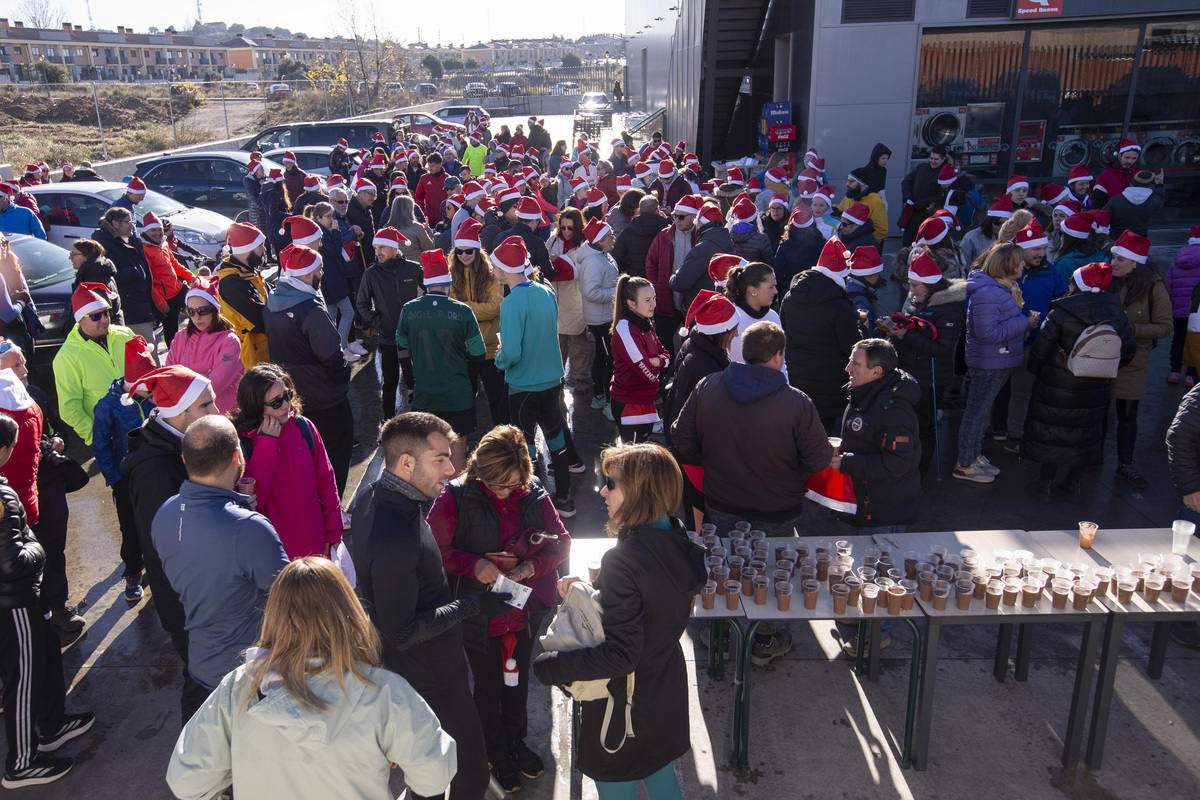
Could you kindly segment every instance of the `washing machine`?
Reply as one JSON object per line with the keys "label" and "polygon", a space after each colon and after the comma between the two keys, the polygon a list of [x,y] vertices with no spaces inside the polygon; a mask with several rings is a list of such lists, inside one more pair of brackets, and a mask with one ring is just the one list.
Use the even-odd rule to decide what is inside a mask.
{"label": "washing machine", "polygon": [[1071,133],[1060,134],[1056,137],[1054,145],[1054,162],[1053,175],[1065,177],[1075,168],[1081,165],[1089,167],[1093,155],[1090,138],[1087,134]]}
{"label": "washing machine", "polygon": [[966,127],[968,108],[964,106],[917,108],[914,112],[911,140],[911,159],[925,159],[933,146],[944,145],[952,154],[962,150]]}
{"label": "washing machine", "polygon": [[1141,164],[1146,169],[1156,171],[1174,166],[1174,153],[1178,143],[1175,136],[1164,133],[1154,133],[1138,140],[1142,147]]}
{"label": "washing machine", "polygon": [[1172,167],[1194,169],[1200,168],[1200,136],[1197,136],[1194,130],[1181,131],[1172,152]]}
{"label": "washing machine", "polygon": [[1097,148],[1095,167],[1095,175],[1112,164],[1117,160],[1117,152],[1123,137],[1119,135],[1094,135],[1092,145]]}

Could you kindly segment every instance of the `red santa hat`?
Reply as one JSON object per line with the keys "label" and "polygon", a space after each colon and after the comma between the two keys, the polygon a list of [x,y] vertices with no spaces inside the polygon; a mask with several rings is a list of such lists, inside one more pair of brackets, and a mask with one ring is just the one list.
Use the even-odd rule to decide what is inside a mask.
{"label": "red santa hat", "polygon": [[611,227],[606,223],[598,219],[592,219],[587,222],[583,231],[584,236],[590,244],[596,245],[608,234],[612,231]]}
{"label": "red santa hat", "polygon": [[421,253],[421,257],[424,285],[429,286],[450,284],[451,280],[448,264],[444,251],[436,248]]}
{"label": "red santa hat", "polygon": [[72,308],[75,321],[79,322],[84,316],[111,308],[107,286],[99,283],[86,282],[81,284],[72,295]]}
{"label": "red santa hat", "polygon": [[553,262],[554,274],[555,272],[554,282],[561,282],[573,280],[575,277],[575,263],[569,256],[565,255],[556,256]]}
{"label": "red santa hat", "polygon": [[1111,212],[1102,210],[1091,212],[1093,217],[1094,224],[1094,228],[1098,233],[1107,234],[1111,231]]}
{"label": "red santa hat", "polygon": [[461,223],[454,237],[453,243],[455,248],[472,249],[477,250],[481,248],[480,235],[482,227],[481,223],[477,219],[470,218]]}
{"label": "red santa hat", "polygon": [[184,300],[194,298],[200,299],[208,303],[218,310],[220,309],[220,301],[218,295],[218,278],[199,276],[188,290]]}
{"label": "red santa hat", "polygon": [[510,274],[524,273],[529,265],[529,255],[525,244],[522,238],[518,236],[512,236],[503,240],[493,251],[491,255],[491,261],[503,271]]}
{"label": "red santa hat", "polygon": [[1006,194],[1011,194],[1014,190],[1022,188],[1029,189],[1029,183],[1027,179],[1022,176],[1014,174],[1009,179],[1006,188]]}
{"label": "red santa hat", "polygon": [[954,166],[948,161],[942,165],[938,175],[937,181],[940,186],[948,186],[956,181],[958,177]]}
{"label": "red santa hat", "polygon": [[289,164],[295,165],[297,163],[295,155],[289,150],[285,150],[281,159],[281,161],[284,165]]}
{"label": "red santa hat", "polygon": [[701,290],[693,301],[686,314],[685,327],[690,328],[694,323],[698,332],[711,335],[719,334],[736,328],[738,324],[736,308],[732,302],[722,294],[708,290]]}
{"label": "red santa hat", "polygon": [[125,190],[129,193],[143,195],[147,192],[147,188],[144,182],[138,177],[134,176],[128,183]]}
{"label": "red santa hat", "polygon": [[705,202],[698,215],[698,223],[702,225],[712,223],[721,223],[725,221],[719,205],[712,202]]}
{"label": "red santa hat", "polygon": [[1119,144],[1117,151],[1118,155],[1125,152],[1132,150],[1140,152],[1142,148],[1140,144],[1128,138],[1123,138]]}
{"label": "red santa hat", "polygon": [[657,423],[661,419],[653,403],[641,403],[631,402],[623,406],[619,423],[627,426]]}
{"label": "red santa hat", "polygon": [[729,271],[735,267],[744,266],[749,263],[742,257],[735,254],[716,253],[710,260],[708,270],[710,277],[718,287],[724,287],[727,282]]}
{"label": "red santa hat", "polygon": [[466,201],[465,196],[461,193],[455,193],[447,196],[447,202],[451,203],[454,206],[455,210],[462,208]]}
{"label": "red santa hat", "polygon": [[768,204],[768,208],[772,206],[779,206],[786,209],[790,206],[786,195],[776,192],[772,196]]}
{"label": "red santa hat", "polygon": [[586,203],[589,208],[596,208],[600,207],[606,202],[607,198],[604,192],[596,188],[589,188],[586,194]]}
{"label": "red santa hat", "polygon": [[737,200],[731,207],[729,214],[730,220],[736,223],[748,223],[752,222],[756,219],[758,212],[756,205],[748,197]]}
{"label": "red santa hat", "polygon": [[299,277],[309,274],[322,266],[322,259],[318,252],[306,246],[293,244],[285,247],[279,256],[282,274],[286,277]]}
{"label": "red santa hat", "polygon": [[31,176],[36,175],[40,172],[38,164],[26,164],[24,172],[26,176]]}
{"label": "red santa hat", "polygon": [[211,384],[209,380],[186,367],[179,365],[173,365],[152,370],[133,382],[128,392],[120,397],[123,405],[133,405],[135,400],[132,394],[136,391],[149,391],[158,410],[159,416],[163,418],[174,418],[186,412]]}
{"label": "red santa hat", "polygon": [[1151,243],[1149,239],[1134,233],[1130,230],[1126,230],[1117,239],[1110,251],[1112,255],[1119,255],[1134,261],[1139,264],[1145,264],[1148,260]]}
{"label": "red santa hat", "polygon": [[372,142],[383,142],[385,141],[384,137],[382,133],[377,131],[372,134],[371,139]]}
{"label": "red santa hat", "polygon": [[819,187],[817,182],[809,179],[802,179],[797,182],[797,190],[800,198],[809,199],[815,194]]}
{"label": "red santa hat", "polygon": [[150,211],[143,216],[141,223],[142,231],[145,232],[154,229],[162,229],[163,225],[161,221],[154,212]]}
{"label": "red santa hat", "polygon": [[918,229],[915,245],[927,246],[939,243],[949,234],[950,226],[943,217],[933,216],[924,221]]}
{"label": "red santa hat", "polygon": [[789,224],[797,228],[805,228],[813,225],[813,215],[810,208],[804,203],[798,205],[792,212],[789,218]]}
{"label": "red santa hat", "polygon": [[266,178],[267,181],[277,183],[283,181],[283,172],[279,169],[272,168],[269,172]]}
{"label": "red santa hat", "polygon": [[683,162],[686,166],[698,172],[700,168],[700,163],[697,155],[689,153],[684,156]]}
{"label": "red santa hat", "polygon": [[463,185],[462,191],[467,201],[476,201],[484,197],[486,193],[482,186],[476,181],[472,180]]}
{"label": "red santa hat", "polygon": [[326,178],[325,185],[327,189],[331,189],[342,186],[346,183],[344,178],[341,174],[335,173]]}
{"label": "red santa hat", "polygon": [[842,217],[843,222],[849,222],[856,225],[864,225],[870,218],[870,210],[868,206],[861,202],[856,202],[843,212]]}
{"label": "red santa hat", "polygon": [[286,235],[289,226],[291,230],[292,243],[299,245],[308,245],[320,240],[323,234],[321,228],[311,219],[301,216],[292,216],[285,218],[279,231],[279,235]]}
{"label": "red santa hat", "polygon": [[[543,215],[539,204],[533,197],[527,196],[521,198],[517,205],[517,215],[519,219],[530,221],[536,221],[540,223],[543,221]],[[589,190],[589,197],[591,193]]]}
{"label": "red santa hat", "polygon": [[804,153],[804,159],[806,160],[818,157],[818,152],[815,147],[811,147]]}
{"label": "red santa hat", "polygon": [[129,340],[125,343],[124,382],[127,390],[142,377],[156,368],[152,352],[147,342],[142,336],[138,335]]}
{"label": "red santa hat", "polygon": [[640,181],[644,183],[649,179],[653,171],[651,167],[644,163],[637,163],[634,168],[635,177]]}
{"label": "red santa hat", "polygon": [[304,179],[303,184],[306,191],[316,191],[320,189],[321,183],[320,176],[313,174],[307,174]]}
{"label": "red santa hat", "polygon": [[497,202],[500,204],[511,202],[515,204],[521,199],[521,193],[515,188],[510,187],[501,191],[497,198]]}
{"label": "red santa hat", "polygon": [[826,201],[832,208],[833,204],[833,200],[835,192],[835,187],[828,185],[822,186],[812,194],[813,198],[820,197]]}
{"label": "red santa hat", "polygon": [[1073,199],[1062,199],[1054,207],[1054,211],[1060,211],[1068,217],[1081,213],[1083,210],[1082,203]]}
{"label": "red santa hat", "polygon": [[1049,240],[1036,219],[1032,219],[1027,225],[1018,232],[1014,238],[1014,242],[1024,249],[1029,249],[1049,245]]}
{"label": "red santa hat", "polygon": [[986,216],[1002,219],[1007,219],[1013,217],[1012,203],[1011,198],[1007,195],[998,196],[989,208]]}
{"label": "red santa hat", "polygon": [[677,201],[673,209],[674,213],[680,213],[694,215],[699,213],[704,204],[703,198],[698,195],[685,195]]}
{"label": "red santa hat", "polygon": [[921,252],[909,262],[908,276],[909,280],[928,285],[938,284],[943,278],[943,274],[935,259],[926,252]]}
{"label": "red santa hat", "polygon": [[629,175],[623,174],[616,177],[615,185],[618,193],[622,193],[632,188],[632,180]]}
{"label": "red santa hat", "polygon": [[1074,214],[1062,221],[1061,226],[1062,233],[1077,239],[1087,239],[1091,234],[1093,229],[1094,219],[1094,212],[1083,212],[1078,214]]}
{"label": "red santa hat", "polygon": [[850,267],[850,254],[837,236],[833,236],[825,244],[816,264],[813,269],[836,281],[840,286],[844,286],[846,276]]}
{"label": "red santa hat", "polygon": [[381,228],[375,232],[375,236],[371,240],[371,245],[375,247],[393,247],[399,250],[402,245],[412,244],[407,237],[398,230],[390,225],[385,228]]}
{"label": "red santa hat", "polygon": [[6,196],[12,198],[15,192],[11,184],[7,182],[0,181],[0,193]]}
{"label": "red santa hat", "polygon": [[407,181],[403,173],[396,173],[393,178],[390,185],[390,190],[394,190],[402,188],[407,188]]}
{"label": "red santa hat", "polygon": [[786,176],[782,170],[778,168],[773,168],[765,171],[765,179],[773,183],[784,184],[786,183]]}
{"label": "red santa hat", "polygon": [[863,276],[878,274],[883,271],[883,260],[877,248],[873,246],[860,246],[855,249],[851,258],[850,275]]}
{"label": "red santa hat", "polygon": [[675,166],[673,162],[668,159],[659,162],[657,173],[660,178],[665,178],[675,174]]}
{"label": "red santa hat", "polygon": [[1094,262],[1082,266],[1075,270],[1072,277],[1079,290],[1085,292],[1099,293],[1107,290],[1112,278],[1112,268],[1110,264],[1105,262]]}
{"label": "red santa hat", "polygon": [[1191,226],[1190,237],[1188,241],[1188,245],[1193,245],[1200,244],[1200,225]]}
{"label": "red santa hat", "polygon": [[726,183],[735,186],[744,186],[745,182],[741,171],[737,168],[732,168],[727,171]]}
{"label": "red santa hat", "polygon": [[1068,186],[1082,180],[1092,181],[1094,179],[1085,165],[1078,165],[1072,169],[1068,176],[1067,183]]}
{"label": "red santa hat", "polygon": [[811,167],[807,167],[799,173],[798,180],[807,180],[817,182],[821,181],[821,173]]}
{"label": "red santa hat", "polygon": [[1066,187],[1056,184],[1047,184],[1040,189],[1040,197],[1042,201],[1053,206],[1070,197],[1070,192]]}
{"label": "red santa hat", "polygon": [[752,176],[747,182],[746,187],[746,191],[751,194],[757,194],[762,192],[762,188],[758,176]]}
{"label": "red santa hat", "polygon": [[235,255],[243,255],[252,251],[265,243],[265,237],[261,231],[252,224],[243,222],[232,224],[228,230],[228,240],[231,248],[231,252]]}
{"label": "red santa hat", "polygon": [[339,138],[336,144],[337,147],[345,150],[348,146],[348,141],[344,138]]}
{"label": "red santa hat", "polygon": [[354,189],[355,193],[366,191],[378,191],[376,186],[372,181],[360,177],[354,185]]}

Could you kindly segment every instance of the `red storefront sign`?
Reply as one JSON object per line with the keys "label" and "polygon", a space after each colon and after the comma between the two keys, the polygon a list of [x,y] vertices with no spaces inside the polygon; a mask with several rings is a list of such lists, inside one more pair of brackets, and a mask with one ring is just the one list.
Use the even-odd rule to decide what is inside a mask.
{"label": "red storefront sign", "polygon": [[1030,18],[1057,17],[1062,16],[1063,0],[1018,0],[1015,12],[1015,18],[1019,19]]}

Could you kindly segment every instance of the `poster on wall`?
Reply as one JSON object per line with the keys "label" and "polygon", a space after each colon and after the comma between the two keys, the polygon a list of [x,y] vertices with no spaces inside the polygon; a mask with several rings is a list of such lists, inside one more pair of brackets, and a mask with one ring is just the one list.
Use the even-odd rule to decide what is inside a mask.
{"label": "poster on wall", "polygon": [[1062,16],[1063,6],[1063,0],[1018,0],[1014,15],[1015,19],[1024,19]]}
{"label": "poster on wall", "polygon": [[1028,163],[1039,162],[1043,160],[1046,125],[1045,119],[1035,121],[1022,121],[1019,127],[1015,151],[1015,161]]}

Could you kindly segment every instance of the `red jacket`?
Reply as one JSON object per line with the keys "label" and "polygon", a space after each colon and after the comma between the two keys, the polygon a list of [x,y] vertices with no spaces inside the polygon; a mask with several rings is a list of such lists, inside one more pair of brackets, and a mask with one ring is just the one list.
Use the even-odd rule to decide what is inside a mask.
{"label": "red jacket", "polygon": [[166,244],[159,245],[143,240],[142,245],[151,272],[152,282],[152,299],[159,310],[167,308],[167,302],[175,297],[195,280],[195,276],[179,262]]}
{"label": "red jacket", "polygon": [[33,525],[38,522],[39,514],[37,483],[38,469],[41,458],[40,445],[43,428],[43,416],[40,407],[18,384],[7,390],[0,387],[0,410],[12,417],[19,427],[19,435],[11,456],[0,472],[8,481],[9,487],[15,491],[25,510],[28,524]]}
{"label": "red jacket", "polygon": [[[659,385],[659,375],[667,367],[670,354],[658,339],[652,321],[627,313],[616,324],[612,337],[613,373],[610,386],[613,399],[625,404],[639,404],[652,405],[657,397]],[[662,360],[658,366],[651,365],[651,357],[657,357]]]}
{"label": "red jacket", "polygon": [[447,175],[444,169],[435,174],[428,173],[422,176],[414,193],[414,200],[424,213],[427,220],[442,220],[441,207],[448,195],[444,188]]}
{"label": "red jacket", "polygon": [[[672,223],[657,234],[649,249],[646,261],[646,276],[654,284],[657,298],[656,316],[673,317],[675,313],[674,303],[668,300],[673,297],[669,283],[672,273],[674,257],[674,239],[677,229],[676,224]],[[694,224],[691,233],[691,241],[694,246],[696,242],[696,227]]]}

